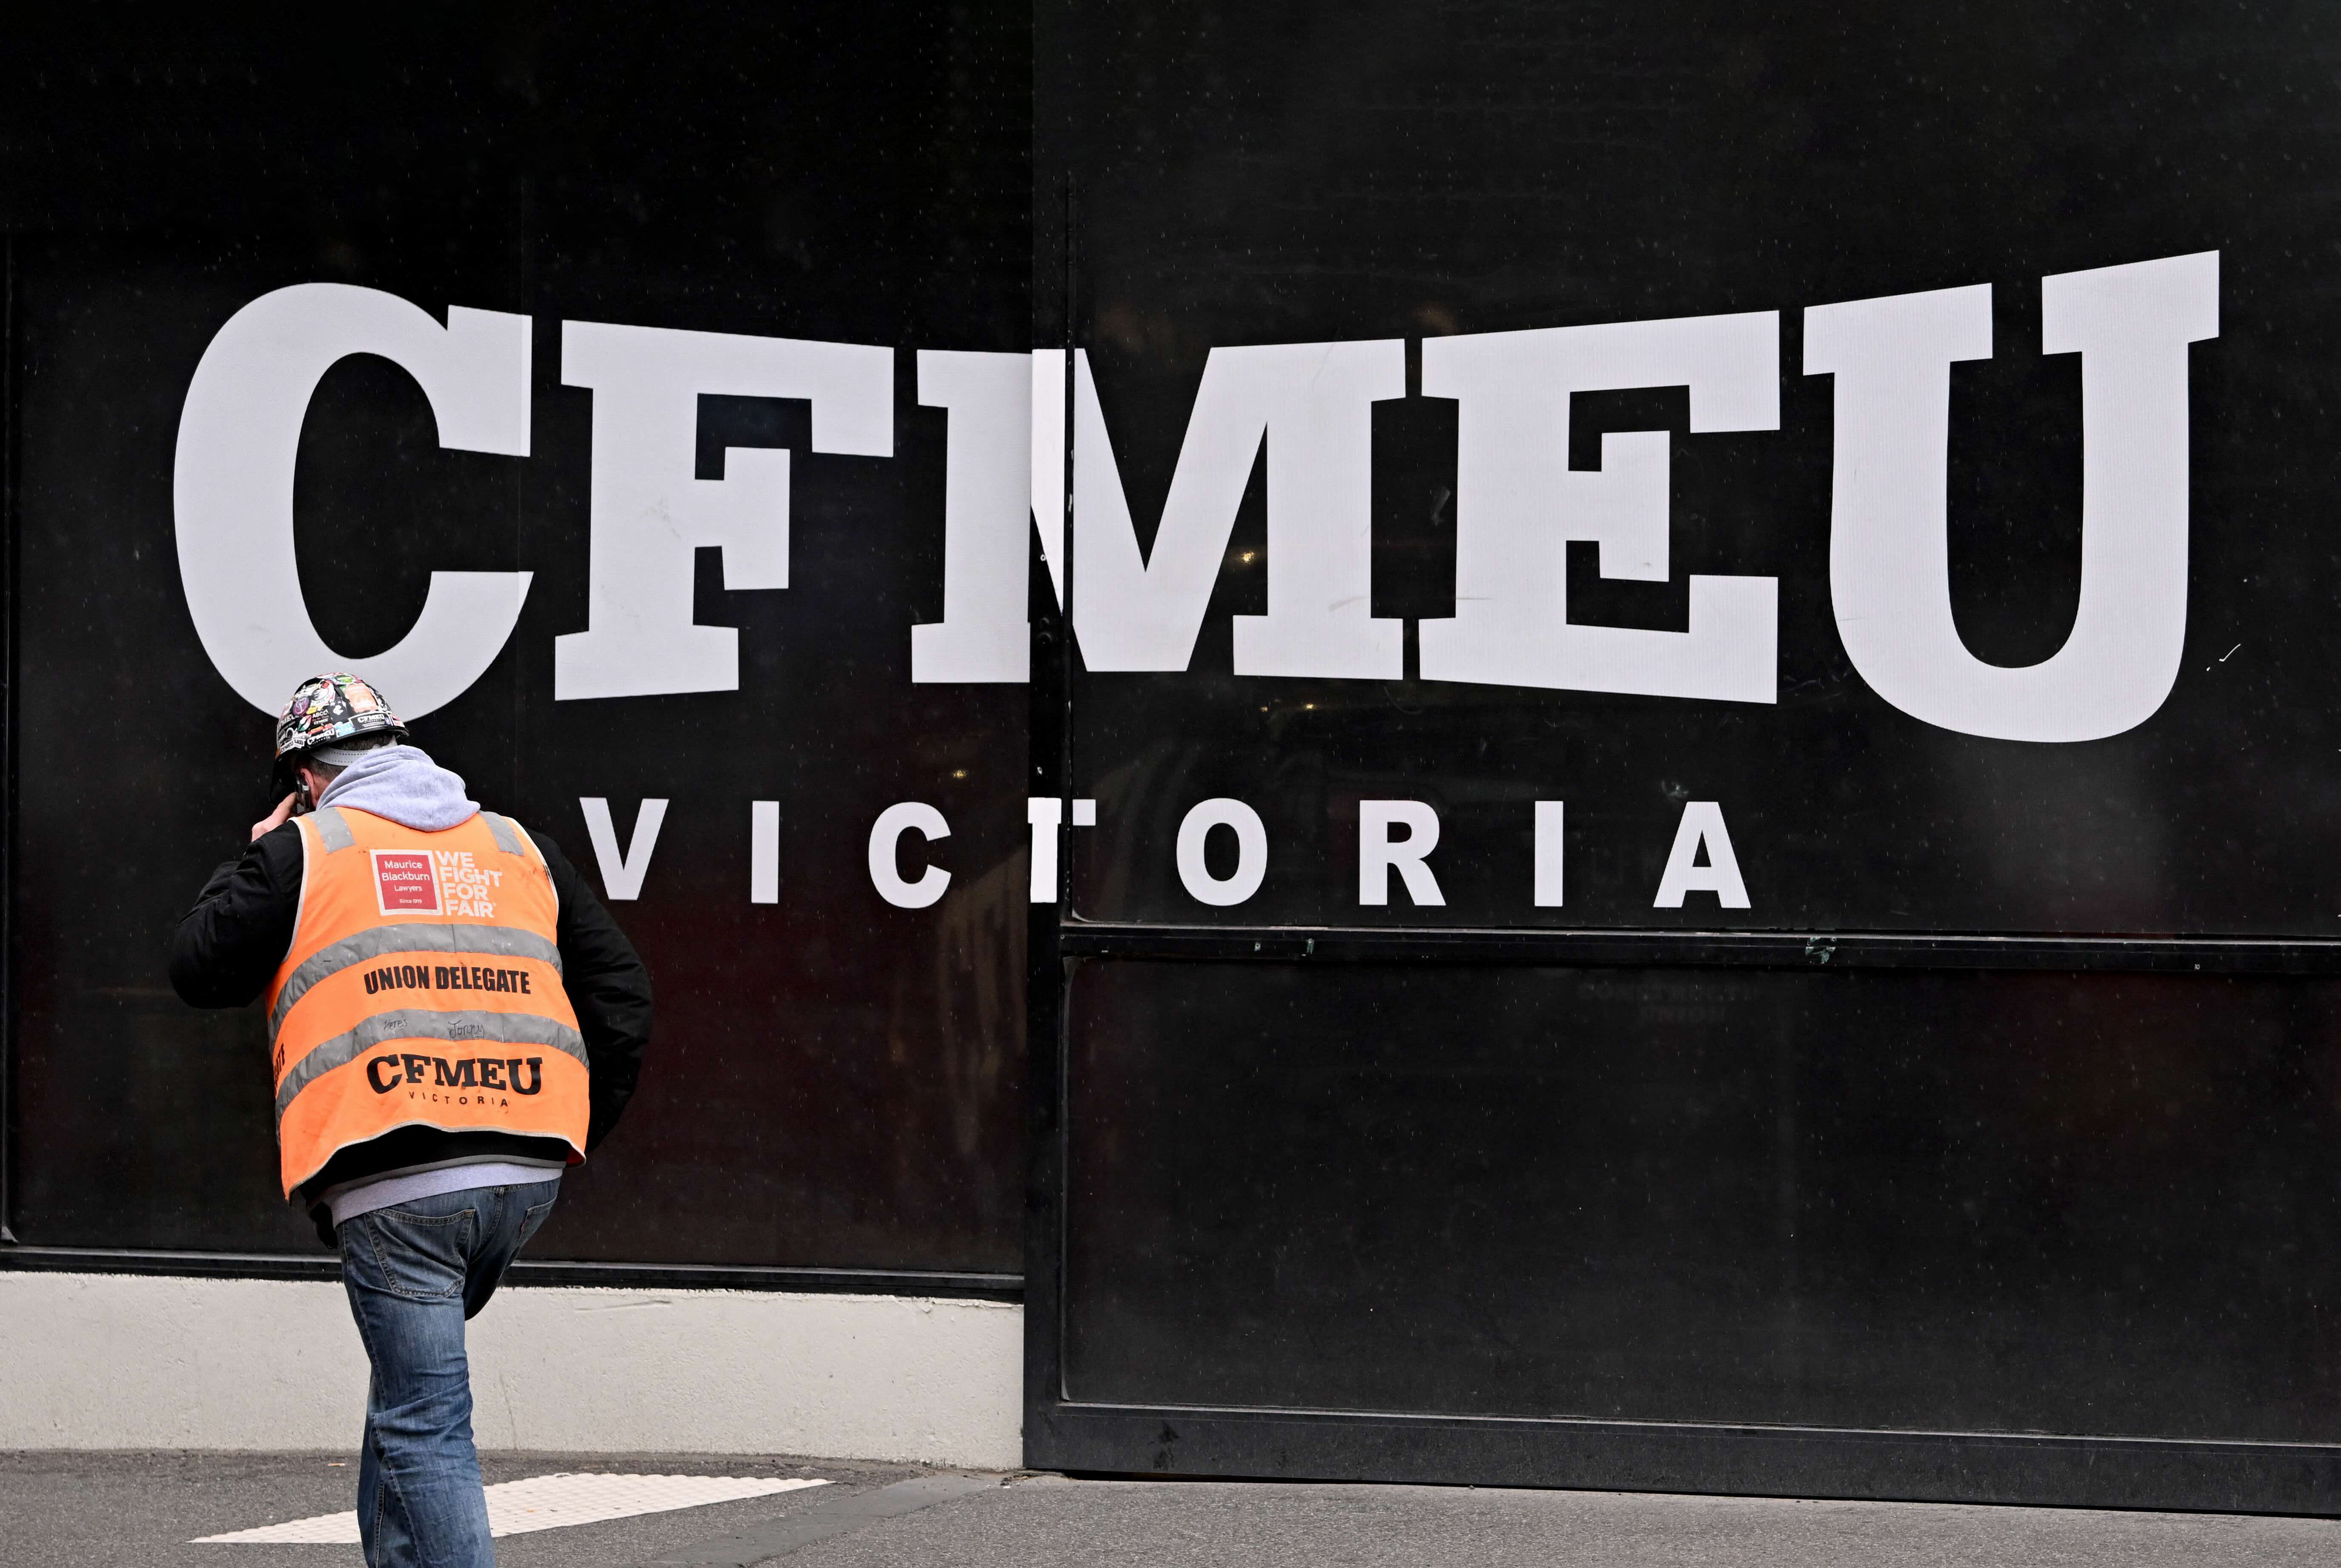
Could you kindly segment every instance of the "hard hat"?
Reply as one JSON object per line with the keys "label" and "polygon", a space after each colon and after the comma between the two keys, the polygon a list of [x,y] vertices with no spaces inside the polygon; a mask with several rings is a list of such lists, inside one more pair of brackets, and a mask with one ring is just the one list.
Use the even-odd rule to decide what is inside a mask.
{"label": "hard hat", "polygon": [[275,733],[275,755],[277,759],[361,735],[386,732],[395,740],[404,741],[408,732],[381,694],[363,678],[345,672],[314,676],[301,684],[279,717]]}

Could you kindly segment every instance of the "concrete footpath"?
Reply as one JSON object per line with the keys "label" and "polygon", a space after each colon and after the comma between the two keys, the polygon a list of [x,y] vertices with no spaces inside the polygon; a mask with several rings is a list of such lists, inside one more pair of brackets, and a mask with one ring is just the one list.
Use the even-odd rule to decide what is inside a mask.
{"label": "concrete footpath", "polygon": [[[772,1456],[494,1453],[483,1462],[491,1483],[564,1472],[813,1479],[829,1483],[763,1496],[503,1537],[497,1543],[501,1568],[708,1568],[778,1561],[797,1568],[1088,1568],[1100,1563],[1316,1565],[1409,1568],[1504,1568],[1579,1563],[1611,1568],[1873,1568],[1878,1564],[2154,1568],[2232,1564],[2270,1568],[2341,1562],[2341,1523],[2312,1520],[1407,1486],[1071,1480],[1041,1473],[973,1474]],[[355,1545],[191,1543],[196,1538],[350,1509],[355,1473],[344,1454],[0,1453],[0,1563],[56,1568],[357,1568]]]}

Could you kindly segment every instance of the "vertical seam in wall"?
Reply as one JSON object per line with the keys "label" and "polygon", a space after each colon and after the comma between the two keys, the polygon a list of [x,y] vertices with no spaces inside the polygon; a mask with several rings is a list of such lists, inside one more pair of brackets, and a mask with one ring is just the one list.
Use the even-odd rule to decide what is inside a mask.
{"label": "vertical seam in wall", "polygon": [[0,612],[6,623],[0,634],[0,1244],[16,1244],[13,1230],[14,1084],[17,1034],[14,981],[15,840],[16,811],[16,660],[19,512],[17,502],[17,429],[15,306],[16,265],[15,235],[10,233],[0,249],[0,528],[5,528],[5,542],[0,542]]}

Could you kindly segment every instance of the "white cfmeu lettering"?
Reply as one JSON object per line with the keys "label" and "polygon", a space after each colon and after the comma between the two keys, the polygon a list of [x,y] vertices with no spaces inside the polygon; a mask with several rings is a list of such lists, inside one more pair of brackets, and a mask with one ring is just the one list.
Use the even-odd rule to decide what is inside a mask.
{"label": "white cfmeu lettering", "polygon": [[448,903],[448,914],[493,919],[497,910],[490,893],[501,885],[502,870],[477,866],[473,851],[433,851],[441,885]]}
{"label": "white cfmeu lettering", "polygon": [[453,702],[488,671],[516,625],[533,575],[527,572],[433,570],[419,615],[394,645],[373,656],[348,656],[329,647],[310,614],[295,555],[296,463],[314,392],[331,368],[350,355],[374,355],[403,369],[423,392],[443,448],[526,458],[531,451],[532,320],[526,315],[450,306],[442,324],[414,304],[374,289],[312,282],[271,291],[235,312],[208,345],[188,385],[178,430],[172,485],[177,555],[187,608],[203,647],[225,682],[250,704],[273,715],[294,685],[318,669],[350,668],[397,694],[401,714],[412,721]]}
{"label": "white cfmeu lettering", "polygon": [[[1420,620],[1420,680],[1776,704],[1780,587],[1759,548],[1706,544],[1680,562],[1673,550],[1670,432],[1606,431],[1598,469],[1570,466],[1572,402],[1579,394],[1684,387],[1689,437],[1779,430],[1780,314],[1764,311],[1449,335],[1420,342],[1420,393],[1409,394],[1405,339],[1210,346],[1161,505],[1132,513],[1094,373],[1082,353],[919,355],[919,404],[945,411],[942,618],[911,632],[912,683],[1027,680],[1032,533],[1091,672],[1182,672],[1190,665],[1254,473],[1266,492],[1265,614],[1234,616],[1230,660],[1236,676],[1389,682],[1405,678],[1403,618],[1374,614],[1374,409],[1412,395],[1456,403],[1454,614]],[[2069,635],[2052,657],[2021,668],[1985,664],[1962,641],[1948,589],[1948,494],[1952,366],[1993,355],[1992,289],[1985,284],[1814,305],[1803,317],[1804,373],[1834,377],[1829,591],[1837,634],[1853,667],[1885,703],[1934,727],[1994,739],[2071,744],[2118,734],[2152,718],[2172,693],[2186,643],[2190,553],[2190,346],[2219,335],[2219,254],[2210,250],[2041,277],[2041,352],[2082,359],[2080,589]],[[262,295],[224,323],[193,374],[178,428],[172,489],[179,568],[194,631],[227,684],[265,712],[310,671],[346,664],[395,691],[409,719],[454,701],[501,655],[532,579],[526,572],[436,572],[420,615],[393,648],[368,660],[334,654],[309,615],[294,554],[294,469],[313,391],[343,358],[374,354],[403,367],[425,394],[445,447],[524,457],[531,450],[531,319],[450,306],[443,320],[380,291],[311,283]],[[569,320],[562,325],[562,382],[593,393],[584,628],[554,638],[553,695],[563,701],[740,690],[739,632],[693,619],[696,552],[715,549],[730,591],[789,586],[792,452],[725,447],[719,478],[699,478],[701,399],[713,395],[808,402],[807,460],[896,455],[893,348]],[[1574,543],[1592,543],[1599,577],[1684,585],[1682,631],[1571,621],[1569,558]],[[636,897],[663,802],[644,802],[633,849],[621,858],[604,800],[583,800],[610,897]],[[759,838],[751,898],[777,898],[776,837]],[[1380,882],[1428,867],[1411,852],[1370,871]],[[1078,585],[1065,573],[1068,521],[1083,564]],[[1558,899],[1558,833],[1541,898]],[[1200,879],[1214,899],[1242,885]]]}

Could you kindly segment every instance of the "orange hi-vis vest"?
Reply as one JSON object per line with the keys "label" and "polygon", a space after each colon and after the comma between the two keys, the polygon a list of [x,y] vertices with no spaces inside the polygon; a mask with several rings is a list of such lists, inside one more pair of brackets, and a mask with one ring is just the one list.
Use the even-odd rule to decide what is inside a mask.
{"label": "orange hi-vis vest", "polygon": [[303,840],[305,868],[293,943],[268,991],[283,1186],[288,1197],[341,1150],[408,1125],[565,1140],[582,1161],[589,1113],[587,1051],[563,984],[556,935],[559,901],[542,854],[514,822],[484,811],[450,830],[423,833],[356,809],[331,806],[295,819]]}

